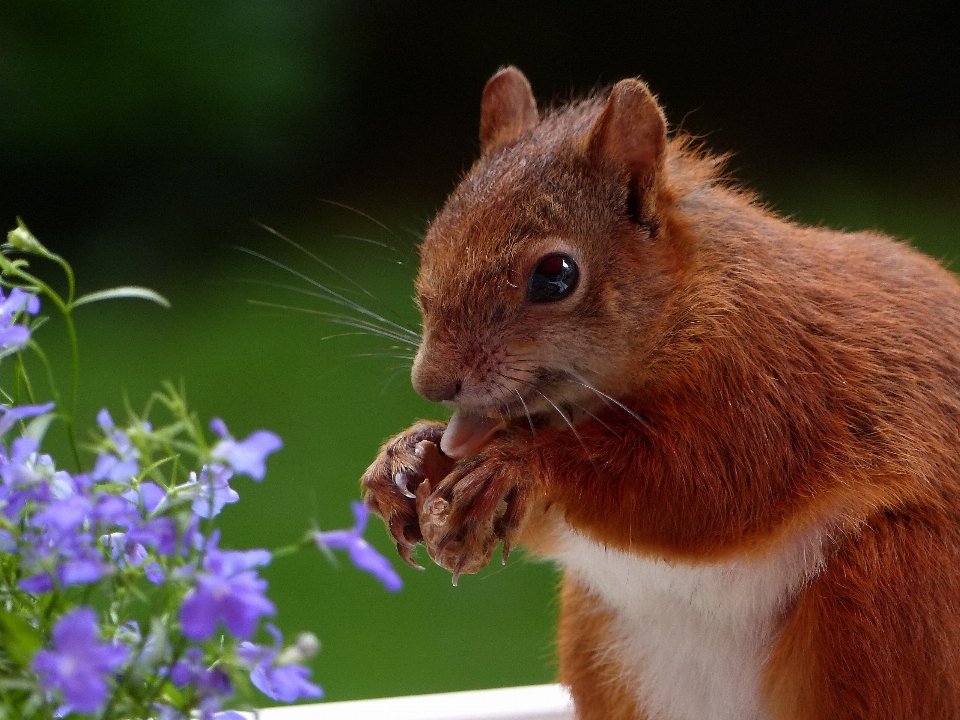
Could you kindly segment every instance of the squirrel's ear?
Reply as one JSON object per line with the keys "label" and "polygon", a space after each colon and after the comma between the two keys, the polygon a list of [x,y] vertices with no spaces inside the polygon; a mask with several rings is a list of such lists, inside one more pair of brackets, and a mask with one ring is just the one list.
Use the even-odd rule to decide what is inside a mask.
{"label": "squirrel's ear", "polygon": [[480,129],[481,148],[484,153],[494,146],[513,141],[536,126],[539,120],[536,104],[530,85],[524,74],[514,67],[506,67],[497,72],[486,84],[482,94]]}
{"label": "squirrel's ear", "polygon": [[640,188],[649,186],[659,175],[664,163],[666,148],[666,121],[661,108],[645,83],[635,79],[625,79],[615,85],[588,138],[588,153],[597,162],[609,159],[626,166],[631,176]]}

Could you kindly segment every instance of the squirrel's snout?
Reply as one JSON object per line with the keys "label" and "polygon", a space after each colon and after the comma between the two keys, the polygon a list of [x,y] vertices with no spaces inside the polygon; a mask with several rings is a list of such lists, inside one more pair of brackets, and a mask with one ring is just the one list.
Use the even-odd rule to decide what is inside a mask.
{"label": "squirrel's snout", "polygon": [[461,389],[461,383],[459,380],[447,379],[442,379],[436,382],[434,378],[426,378],[413,374],[413,385],[416,392],[426,399],[437,403],[452,400],[458,395]]}
{"label": "squirrel's snout", "polygon": [[425,354],[421,348],[414,362],[411,377],[413,386],[416,392],[426,399],[435,402],[441,402],[453,400],[462,391],[462,379],[455,373],[450,370],[452,363],[448,362],[437,362],[433,357]]}

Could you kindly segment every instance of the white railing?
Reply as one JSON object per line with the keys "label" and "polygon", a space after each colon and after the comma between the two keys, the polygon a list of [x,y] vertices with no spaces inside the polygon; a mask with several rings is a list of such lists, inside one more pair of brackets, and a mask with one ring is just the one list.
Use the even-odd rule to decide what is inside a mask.
{"label": "white railing", "polygon": [[323,703],[263,709],[257,714],[260,720],[574,720],[572,704],[567,691],[558,685],[533,686],[342,702]]}

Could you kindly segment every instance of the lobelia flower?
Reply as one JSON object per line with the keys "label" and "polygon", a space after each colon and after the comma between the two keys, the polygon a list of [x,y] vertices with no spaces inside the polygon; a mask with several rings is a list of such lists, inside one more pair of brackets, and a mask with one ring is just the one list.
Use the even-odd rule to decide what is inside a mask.
{"label": "lobelia flower", "polygon": [[[274,647],[262,646],[249,642],[242,642],[238,648],[238,655],[253,668],[250,677],[251,681],[259,690],[272,699],[284,702],[291,702],[303,698],[319,698],[323,696],[323,689],[307,680],[311,671],[293,661],[286,662],[281,653],[282,643],[282,636],[279,630],[268,622],[265,627],[274,639]],[[299,660],[302,654],[295,654]],[[317,639],[313,638],[315,648]]]}
{"label": "lobelia flower", "polygon": [[44,504],[53,497],[56,471],[52,458],[48,455],[37,454],[37,443],[33,438],[21,437],[13,441],[8,456],[4,447],[0,444],[0,479],[3,483],[0,487],[0,496],[5,502],[4,514],[11,519],[18,517],[28,502]]}
{"label": "lobelia flower", "polygon": [[[171,680],[179,687],[191,686],[197,691],[201,698],[199,705],[199,720],[248,720],[248,716],[234,711],[219,712],[223,701],[233,696],[233,687],[225,672],[218,667],[204,668],[202,651],[197,648],[190,648],[185,652],[185,657],[176,663],[171,671]],[[160,719],[169,718],[173,720],[189,720],[196,716],[182,714],[170,708],[167,715],[161,714]]]}
{"label": "lobelia flower", "polygon": [[59,585],[64,587],[94,582],[104,576],[109,570],[96,547],[94,537],[84,525],[95,513],[94,502],[85,494],[85,485],[82,478],[76,480],[64,471],[56,471],[50,456],[36,454],[37,443],[31,438],[21,437],[14,441],[10,457],[0,451],[0,476],[4,480],[0,490],[0,502],[7,519],[22,526],[21,535],[15,549],[20,551],[22,568],[28,575],[18,582],[20,588],[32,593],[46,592]]}
{"label": "lobelia flower", "polygon": [[[159,703],[154,706],[157,712],[157,720],[191,720],[191,716],[181,712],[169,706]],[[208,713],[201,715],[201,720],[249,720],[251,714],[232,711]]]}
{"label": "lobelia flower", "polygon": [[204,653],[200,648],[190,647],[185,651],[184,656],[175,663],[170,672],[170,677],[175,686],[180,688],[191,686],[204,695],[212,694],[224,697],[232,696],[233,689],[229,679],[223,671],[218,668],[207,669],[204,663]]}
{"label": "lobelia flower", "polygon": [[134,446],[127,433],[116,428],[110,413],[104,408],[98,413],[97,421],[102,430],[112,442],[115,452],[101,452],[98,456],[91,477],[95,480],[109,480],[115,482],[126,482],[139,472],[139,450]]}
{"label": "lobelia flower", "polygon": [[[0,405],[3,413],[0,417],[0,437],[7,433],[17,422],[28,417],[32,417],[44,414],[51,411],[56,405],[52,402],[39,405],[23,405],[8,408]],[[2,296],[2,291],[0,291],[0,296]]]}
{"label": "lobelia flower", "polygon": [[[150,557],[144,544],[127,541],[127,533],[112,533],[101,537],[101,541],[105,548],[110,550],[112,559],[118,568],[122,569],[128,566],[137,567]],[[154,584],[161,584],[165,579],[163,568],[158,563],[151,561],[144,566],[144,573],[148,580]]]}
{"label": "lobelia flower", "polygon": [[194,498],[192,509],[195,515],[207,519],[214,517],[220,513],[224,505],[234,503],[239,500],[239,494],[229,486],[228,482],[233,474],[231,470],[224,466],[215,464],[213,465],[204,465],[198,478],[195,472],[191,472],[187,483],[179,487],[186,498]]}
{"label": "lobelia flower", "polygon": [[16,287],[11,289],[9,296],[5,296],[1,287],[0,290],[0,352],[19,350],[26,345],[30,338],[30,329],[24,326],[14,324],[15,316],[23,310],[34,316],[39,310],[39,301],[37,297],[26,292],[20,288]]}
{"label": "lobelia flower", "polygon": [[[34,593],[47,592],[55,588],[96,582],[114,569],[105,562],[95,540],[98,535],[104,548],[108,550],[118,567],[138,566],[148,558],[147,546],[162,555],[173,555],[177,546],[177,529],[175,521],[168,517],[144,518],[165,500],[165,492],[156,484],[147,482],[118,496],[98,490],[91,492],[91,485],[84,479],[75,479],[61,471],[52,473],[46,468],[47,480],[41,477],[29,497],[40,509],[27,521],[21,547],[22,565],[28,575],[18,582],[21,589]],[[164,578],[163,568],[157,563],[152,561],[143,567],[148,580],[158,585]],[[125,528],[126,532],[108,532],[117,526]],[[28,467],[20,476],[29,476]],[[21,507],[25,494],[21,493]]]}
{"label": "lobelia flower", "polygon": [[244,640],[252,635],[261,616],[275,614],[275,605],[264,596],[267,584],[252,568],[269,564],[272,555],[266,550],[232,551],[222,551],[217,548],[219,533],[215,531],[211,537],[205,550],[202,570],[195,575],[196,587],[189,592],[181,606],[180,616],[183,635],[191,640],[199,641],[211,638],[220,620],[234,636]]}
{"label": "lobelia flower", "polygon": [[72,476],[64,471],[57,471],[51,457],[37,453],[37,443],[33,438],[21,437],[12,442],[9,454],[4,446],[0,443],[0,508],[8,520],[19,521],[29,502],[42,507],[55,500],[64,500],[85,491],[88,485],[86,475]]}
{"label": "lobelia flower", "polygon": [[[110,550],[112,559],[119,567],[132,566],[137,567],[150,557],[146,547],[152,547],[158,555],[171,556],[177,551],[178,530],[176,521],[168,516],[148,517],[166,503],[167,493],[155,483],[143,482],[137,487],[124,491],[121,496],[103,494],[103,516],[116,524],[126,528],[126,532],[111,532],[100,537],[102,545]],[[163,567],[154,560],[143,565],[146,578],[154,584],[161,584],[165,578]]]}
{"label": "lobelia flower", "polygon": [[[285,701],[322,696],[303,661],[318,648],[316,637],[306,634],[285,650],[278,629],[267,627],[275,642],[261,646],[246,641],[276,609],[265,593],[267,585],[256,569],[272,561],[267,550],[229,551],[218,548],[219,535],[208,521],[239,497],[229,485],[233,474],[246,474],[259,481],[265,476],[267,457],[284,445],[277,435],[261,429],[238,441],[218,417],[210,425],[218,437],[209,447],[193,434],[192,419],[175,390],[158,399],[173,412],[174,420],[156,432],[136,419],[119,428],[105,408],[96,417],[102,434],[92,473],[58,471],[52,458],[40,452],[39,441],[53,415],[31,422],[22,437],[13,438],[29,419],[55,411],[54,403],[0,407],[0,553],[5,575],[0,580],[0,637],[0,716],[13,718],[47,714],[49,703],[59,704],[53,717],[153,717],[163,720],[243,720],[247,715],[221,709],[235,692],[231,680],[247,671],[253,685],[273,699]],[[28,345],[41,302],[23,288],[0,289],[0,360]],[[317,543],[348,550],[355,563],[389,583],[390,565],[360,537],[367,518],[358,514],[354,529],[317,535]],[[21,225],[7,237],[15,248],[57,260]],[[208,462],[184,483],[183,457],[201,457]],[[147,296],[148,292],[121,287],[99,297]],[[129,615],[152,618],[148,636]],[[142,582],[143,577],[164,587],[152,590]],[[26,376],[16,378],[18,387],[29,386]],[[63,416],[73,441],[71,417]],[[102,612],[82,604],[92,601]]]}
{"label": "lobelia flower", "polygon": [[32,669],[37,673],[42,688],[47,691],[56,691],[62,694],[66,704],[61,710],[94,713],[99,709],[106,699],[109,690],[107,679],[126,662],[130,654],[130,649],[117,643],[99,643],[96,612],[86,607],[79,607],[64,615],[57,622],[52,631],[53,648],[38,651],[33,660]]}
{"label": "lobelia flower", "polygon": [[62,587],[96,582],[110,572],[110,566],[104,563],[95,543],[93,534],[82,529],[84,522],[93,511],[93,505],[87,497],[73,496],[64,500],[54,501],[31,518],[28,524],[28,532],[23,535],[24,546],[22,551],[24,569],[41,571],[22,579],[18,584],[21,589],[34,593],[48,592],[58,585]]}
{"label": "lobelia flower", "polygon": [[274,433],[263,430],[254,432],[242,441],[235,440],[230,434],[223,420],[215,417],[210,424],[211,429],[222,439],[214,446],[211,454],[215,459],[223,461],[238,473],[247,475],[258,481],[263,479],[266,473],[265,460],[269,454],[278,450],[283,446],[282,440]]}
{"label": "lobelia flower", "polygon": [[351,505],[355,518],[355,526],[350,529],[314,533],[314,542],[321,547],[346,550],[352,562],[356,567],[373,575],[382,582],[388,591],[395,592],[402,588],[402,581],[388,560],[363,538],[370,512],[363,503],[354,501]]}
{"label": "lobelia flower", "polygon": [[50,488],[44,481],[44,477],[53,475],[53,462],[48,456],[40,456],[36,455],[37,443],[33,439],[21,437],[12,442],[9,455],[4,446],[0,444],[0,505],[5,516],[10,520],[17,520],[29,501],[42,502],[47,500],[50,494]]}

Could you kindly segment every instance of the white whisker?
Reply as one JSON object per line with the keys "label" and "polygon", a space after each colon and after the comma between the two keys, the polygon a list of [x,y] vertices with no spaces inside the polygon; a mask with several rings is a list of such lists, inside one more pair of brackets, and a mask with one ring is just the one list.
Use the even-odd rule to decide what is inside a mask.
{"label": "white whisker", "polygon": [[636,420],[646,427],[650,427],[649,422],[644,418],[614,398],[601,391],[584,381],[581,377],[570,371],[565,371],[576,383],[593,392],[603,399],[612,403],[624,411]]}
{"label": "white whisker", "polygon": [[331,323],[364,330],[370,334],[399,342],[415,348],[419,344],[405,337],[368,322],[348,316],[307,308],[251,299],[247,302],[254,305],[304,313],[320,316]]}
{"label": "white whisker", "polygon": [[520,402],[524,409],[531,431],[535,435],[536,433],[535,427],[530,413],[527,405],[522,396],[520,392],[515,389],[514,388],[514,392],[517,396]]}
{"label": "white whisker", "polygon": [[336,201],[323,198],[317,198],[322,202],[350,211],[372,222],[379,227],[393,236],[397,240],[402,242],[401,238],[391,229],[386,225],[372,216],[352,206]]}
{"label": "white whisker", "polygon": [[419,334],[372,311],[300,272],[276,260],[251,249],[240,246],[235,246],[237,250],[258,258],[288,272],[324,292],[344,305],[361,314],[374,319],[414,338],[419,342],[420,338]]}
{"label": "white whisker", "polygon": [[333,273],[345,280],[365,295],[373,300],[382,304],[382,301],[357,282],[334,266],[292,239],[276,230],[258,221],[253,221],[260,227],[273,235],[279,239],[287,243]]}

